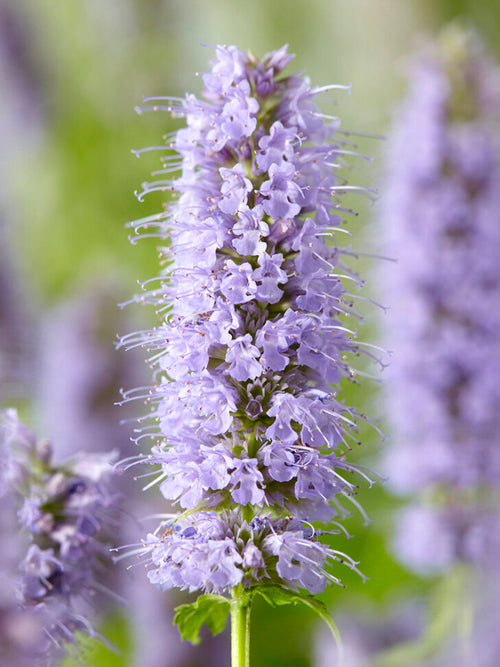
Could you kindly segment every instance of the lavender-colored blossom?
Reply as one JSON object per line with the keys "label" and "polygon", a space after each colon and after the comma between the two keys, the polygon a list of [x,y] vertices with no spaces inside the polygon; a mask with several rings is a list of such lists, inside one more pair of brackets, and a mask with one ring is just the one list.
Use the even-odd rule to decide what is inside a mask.
{"label": "lavender-colored blossom", "polygon": [[228,372],[232,378],[238,381],[245,381],[249,379],[254,379],[261,375],[263,371],[263,367],[258,360],[260,356],[260,351],[256,346],[251,343],[252,338],[250,334],[245,335],[231,340],[228,344],[228,350],[225,357],[225,361],[229,363]]}
{"label": "lavender-colored blossom", "polygon": [[241,164],[237,164],[231,169],[222,167],[218,170],[223,181],[220,188],[222,197],[218,203],[218,208],[225,213],[234,215],[240,210],[245,210],[248,199],[248,195],[253,189],[252,183],[249,179],[245,177],[245,169]]}
{"label": "lavender-colored blossom", "polygon": [[326,122],[315,105],[315,96],[331,87],[313,89],[306,77],[279,74],[291,59],[284,48],[269,54],[259,61],[233,47],[217,46],[212,70],[204,76],[204,102],[189,94],[183,99],[159,98],[155,107],[185,118],[187,125],[169,138],[166,173],[172,173],[177,151],[180,176],[144,184],[139,198],[154,190],[178,190],[178,199],[164,213],[132,223],[138,235],[153,226],[171,240],[164,250],[170,265],[159,277],[158,287],[141,297],[166,315],[157,329],[123,337],[124,347],[146,346],[151,352],[150,363],[158,368],[155,387],[125,394],[125,401],[137,396],[151,405],[152,426],[139,427],[144,436],[160,436],[147,461],[160,467],[157,480],[163,496],[191,513],[165,522],[138,549],[149,564],[149,578],[163,589],[174,587],[223,593],[240,584],[248,587],[260,580],[319,593],[329,581],[338,581],[324,569],[338,559],[355,569],[355,563],[321,541],[321,531],[313,532],[307,520],[337,521],[344,512],[340,499],[350,497],[355,488],[347,478],[356,469],[345,461],[343,449],[356,434],[359,415],[340,400],[330,384],[354,376],[345,355],[359,353],[354,334],[341,324],[343,315],[356,315],[346,301],[342,277],[357,278],[341,260],[344,253],[334,232],[342,223],[337,193],[345,184],[334,174],[342,149],[334,140],[339,121]]}
{"label": "lavender-colored blossom", "polygon": [[13,508],[18,505],[17,517],[22,529],[20,538],[26,542],[26,553],[18,560],[18,573],[14,574],[16,593],[21,609],[27,610],[28,620],[36,610],[35,619],[43,636],[38,646],[39,657],[56,649],[61,643],[70,641],[76,630],[94,631],[82,615],[82,605],[89,605],[96,593],[105,592],[101,575],[111,563],[110,552],[110,530],[113,526],[118,508],[116,493],[109,491],[115,453],[111,452],[105,455],[89,454],[57,466],[53,461],[50,444],[46,441],[38,441],[30,431],[20,423],[14,410],[0,413],[1,444],[3,501]]}
{"label": "lavender-colored blossom", "polygon": [[498,210],[500,206],[500,144],[498,140],[500,73],[483,54],[474,36],[455,27],[445,32],[438,44],[423,51],[411,67],[409,97],[396,119],[389,154],[389,168],[383,217],[392,256],[399,262],[387,272],[385,287],[391,294],[392,310],[386,325],[386,345],[395,351],[387,393],[395,443],[387,452],[387,471],[394,487],[401,493],[421,493],[426,499],[426,507],[411,507],[401,516],[395,545],[400,557],[416,571],[439,571],[462,559],[484,564],[493,559],[487,549],[480,553],[479,525],[498,510],[497,491],[500,478],[500,450],[497,443],[500,424],[500,283]]}

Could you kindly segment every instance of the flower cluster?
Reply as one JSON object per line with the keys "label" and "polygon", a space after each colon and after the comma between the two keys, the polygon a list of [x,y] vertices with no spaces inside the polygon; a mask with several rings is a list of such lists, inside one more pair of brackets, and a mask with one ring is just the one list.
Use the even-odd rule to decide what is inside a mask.
{"label": "flower cluster", "polygon": [[[342,279],[361,282],[341,261],[350,250],[339,247],[336,233],[343,223],[337,194],[350,188],[335,172],[349,151],[333,140],[339,121],[319,113],[313,98],[335,86],[313,88],[306,77],[280,75],[292,58],[283,47],[259,61],[234,47],[217,46],[212,70],[204,76],[204,101],[188,94],[185,99],[150,98],[154,108],[185,118],[187,126],[167,136],[166,152],[159,180],[144,184],[138,199],[155,190],[179,192],[176,202],[161,214],[133,222],[137,236],[151,236],[151,226],[170,242],[161,252],[169,265],[158,278],[158,287],[140,298],[155,305],[164,318],[156,329],[126,336],[120,342],[127,347],[141,345],[150,349],[158,383],[148,391],[129,392],[125,400],[140,396],[151,404],[152,426],[141,427],[139,436],[160,435],[147,461],[162,468],[157,478],[162,495],[185,510],[185,518],[169,519],[145,540],[143,550],[152,565],[149,578],[160,586],[226,592],[241,582],[245,587],[264,579],[318,593],[330,577],[324,570],[327,559],[343,559],[354,568],[355,564],[319,540],[320,532],[312,530],[308,520],[332,521],[345,513],[340,500],[351,497],[357,487],[347,478],[354,468],[339,450],[342,443],[348,451],[360,416],[336,397],[340,379],[354,376],[345,356],[360,351],[343,317],[355,314]],[[173,180],[163,175],[182,173]]]}
{"label": "flower cluster", "polygon": [[[37,441],[33,433],[20,423],[14,410],[8,410],[1,414],[1,450],[2,470],[0,480],[0,493],[9,507],[18,506],[17,517],[21,532],[21,539],[25,537],[25,554],[18,566],[15,588],[21,607],[36,620],[45,640],[50,639],[55,646],[70,641],[76,630],[92,631],[90,625],[81,614],[81,608],[90,603],[97,592],[108,592],[100,581],[111,563],[108,531],[115,519],[117,507],[117,495],[110,492],[109,485],[114,453],[103,455],[93,454],[59,465],[53,463],[50,442],[43,440]],[[41,656],[47,649],[47,642],[42,641],[36,646]]]}
{"label": "flower cluster", "polygon": [[500,478],[500,452],[497,433],[500,427],[500,336],[500,272],[499,268],[500,232],[497,213],[500,203],[500,146],[498,140],[499,71],[485,58],[473,36],[454,27],[445,32],[439,45],[423,52],[413,65],[408,99],[396,122],[392,142],[384,214],[392,254],[398,258],[398,275],[393,271],[384,286],[392,293],[392,315],[388,318],[386,344],[395,350],[392,379],[388,384],[389,411],[396,436],[387,456],[389,476],[397,490],[407,493],[424,492],[431,503],[404,510],[396,546],[404,561],[421,570],[443,569],[460,557],[482,563],[498,551],[499,510],[487,489],[496,487]]}

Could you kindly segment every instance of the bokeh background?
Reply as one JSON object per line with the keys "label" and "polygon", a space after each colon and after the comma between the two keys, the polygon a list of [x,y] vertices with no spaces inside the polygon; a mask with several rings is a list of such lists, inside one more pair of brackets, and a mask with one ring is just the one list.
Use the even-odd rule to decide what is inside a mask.
{"label": "bokeh background", "polygon": [[[500,2],[467,0],[161,0],[0,0],[0,407],[15,406],[34,429],[52,438],[61,456],[79,448],[99,450],[117,446],[129,454],[131,424],[118,425],[130,413],[114,406],[120,388],[147,383],[140,355],[114,351],[115,335],[147,326],[152,314],[135,305],[121,310],[115,306],[137,292],[137,280],[156,275],[155,241],[129,244],[125,222],[157,211],[165,197],[152,195],[141,205],[132,193],[158,164],[152,152],[137,160],[130,150],[159,143],[162,135],[180,125],[161,112],[136,116],[134,108],[145,94],[183,96],[186,91],[200,93],[202,80],[194,74],[206,70],[215,44],[234,44],[259,56],[286,43],[297,58],[290,67],[307,72],[314,84],[352,83],[352,94],[340,92],[323,103],[324,112],[341,116],[344,129],[384,136],[389,130],[391,116],[405,93],[405,64],[420,41],[457,17],[476,28],[493,54],[500,56],[497,28],[500,21]],[[403,626],[406,613],[414,625],[421,599],[444,599],[435,593],[442,582],[412,576],[389,556],[392,511],[398,502],[379,485],[360,491],[359,498],[372,522],[365,526],[360,514],[351,518],[349,553],[361,561],[361,569],[370,579],[364,584],[348,572],[344,578],[348,590],[330,589],[321,596],[336,619],[388,617],[397,609]],[[88,666],[188,667],[228,664],[227,635],[207,640],[201,649],[182,644],[171,626],[172,608],[187,597],[149,592],[143,572],[130,573],[135,583],[129,606],[105,612],[101,628],[120,650],[116,654],[100,644],[83,646]],[[334,642],[322,632],[311,612],[285,607],[273,611],[257,602],[252,613],[252,666],[313,667],[333,664]],[[348,180],[374,188],[382,181],[383,139],[360,138],[358,150],[374,158],[370,164],[354,159]],[[357,250],[384,254],[377,232],[378,207],[363,200],[352,203],[361,214],[352,227]],[[360,388],[346,388],[347,400],[384,422],[377,384],[367,382]],[[362,460],[374,466],[383,446],[375,431],[365,431]],[[377,340],[377,310],[368,308],[362,339]],[[139,516],[143,502],[137,489],[126,489]],[[361,272],[368,277],[376,271],[369,261],[361,262]]]}

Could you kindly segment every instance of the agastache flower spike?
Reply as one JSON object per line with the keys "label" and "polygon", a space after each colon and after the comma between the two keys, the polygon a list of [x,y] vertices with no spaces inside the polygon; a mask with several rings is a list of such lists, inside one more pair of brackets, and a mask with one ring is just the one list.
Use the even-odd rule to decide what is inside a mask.
{"label": "agastache flower spike", "polygon": [[499,139],[500,71],[485,57],[475,36],[454,26],[443,33],[438,44],[427,48],[412,65],[408,98],[396,121],[392,140],[384,212],[390,254],[398,258],[397,272],[393,267],[384,286],[393,293],[391,314],[387,319],[386,344],[395,351],[387,394],[394,432],[394,445],[387,451],[387,472],[397,492],[421,495],[425,502],[409,506],[402,513],[396,538],[396,552],[411,568],[424,573],[444,571],[461,560],[490,566],[498,562],[498,530],[500,519],[497,496],[500,473],[500,449],[497,442],[500,425],[500,264],[500,227],[497,220],[500,203],[500,146]]}
{"label": "agastache flower spike", "polygon": [[[171,239],[161,251],[169,266],[158,278],[159,286],[140,297],[155,306],[164,319],[156,330],[125,336],[120,343],[126,347],[142,345],[150,350],[157,381],[148,394],[138,392],[152,407],[149,416],[160,440],[146,461],[161,467],[157,479],[166,499],[186,510],[180,518],[173,515],[148,537],[139,551],[148,560],[150,580],[164,589],[177,587],[218,594],[249,590],[262,583],[319,594],[329,581],[340,581],[326,567],[337,560],[356,570],[354,561],[321,541],[322,531],[312,529],[309,520],[320,520],[337,527],[328,534],[338,534],[338,521],[345,513],[340,499],[349,499],[357,487],[348,479],[356,467],[346,462],[344,451],[356,437],[359,415],[340,400],[330,384],[354,376],[345,355],[360,353],[353,334],[340,322],[344,315],[354,315],[341,279],[359,280],[341,261],[343,252],[334,231],[343,224],[338,196],[345,187],[335,173],[344,151],[334,138],[339,126],[337,119],[326,122],[314,103],[316,95],[330,88],[312,89],[306,77],[280,75],[291,59],[285,47],[258,60],[234,47],[217,46],[212,71],[203,76],[205,102],[189,94],[184,100],[157,98],[158,107],[186,120],[186,126],[172,135],[164,150],[178,154],[179,176],[172,181],[144,183],[138,198],[158,189],[179,191],[177,201],[162,213],[130,224],[139,236],[151,237],[150,227],[158,227],[158,237]],[[144,435],[155,430],[143,425]],[[176,158],[163,158],[170,166]]]}

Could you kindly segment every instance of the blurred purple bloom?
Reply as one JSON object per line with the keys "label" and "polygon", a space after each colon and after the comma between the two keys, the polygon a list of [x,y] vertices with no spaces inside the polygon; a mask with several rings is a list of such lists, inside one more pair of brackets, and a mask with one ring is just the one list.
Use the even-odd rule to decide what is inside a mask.
{"label": "blurred purple bloom", "polygon": [[[0,413],[1,471],[4,493],[10,506],[19,505],[17,515],[20,523],[26,530],[27,552],[18,562],[18,575],[16,581],[16,593],[22,609],[37,609],[37,621],[47,640],[39,645],[39,655],[60,648],[60,644],[71,640],[74,632],[83,629],[92,632],[90,625],[83,618],[79,609],[82,602],[89,602],[98,590],[105,590],[102,581],[102,574],[111,563],[109,550],[111,545],[109,533],[118,509],[118,495],[109,490],[116,452],[103,455],[89,454],[58,466],[53,462],[50,445],[45,441],[37,441],[34,435],[20,423],[14,410]],[[50,638],[53,646],[46,645]],[[13,468],[17,474],[10,474]]]}
{"label": "blurred purple bloom", "polygon": [[454,27],[444,33],[438,45],[421,53],[411,68],[408,98],[396,119],[389,154],[389,167],[383,216],[391,255],[398,258],[397,270],[387,271],[385,287],[391,292],[393,306],[386,325],[386,344],[395,351],[388,389],[389,410],[394,428],[394,446],[387,451],[387,471],[394,487],[401,493],[424,493],[430,502],[426,507],[408,509],[400,519],[396,551],[409,566],[420,571],[443,570],[459,558],[483,563],[491,559],[486,549],[481,556],[476,545],[474,557],[468,546],[471,533],[499,502],[487,494],[498,487],[500,476],[500,449],[497,442],[500,425],[500,281],[498,212],[500,205],[500,144],[498,140],[498,106],[500,102],[500,73],[483,54],[474,36]]}

